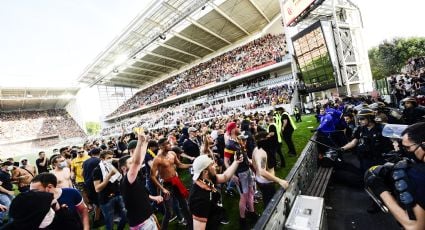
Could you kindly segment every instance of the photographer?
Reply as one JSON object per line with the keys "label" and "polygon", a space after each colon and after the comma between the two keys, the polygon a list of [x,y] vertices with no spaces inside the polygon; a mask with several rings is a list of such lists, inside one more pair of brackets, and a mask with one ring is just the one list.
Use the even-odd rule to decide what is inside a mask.
{"label": "photographer", "polygon": [[[402,147],[406,153],[414,155],[416,163],[405,164],[401,161],[397,163],[391,168],[386,167],[386,165],[373,167],[369,169],[365,175],[365,182],[367,187],[377,196],[379,196],[398,222],[406,229],[425,229],[425,122],[410,125],[402,134]],[[394,186],[385,184],[388,180],[388,175],[391,175],[391,181]],[[390,193],[392,187],[396,188]]]}

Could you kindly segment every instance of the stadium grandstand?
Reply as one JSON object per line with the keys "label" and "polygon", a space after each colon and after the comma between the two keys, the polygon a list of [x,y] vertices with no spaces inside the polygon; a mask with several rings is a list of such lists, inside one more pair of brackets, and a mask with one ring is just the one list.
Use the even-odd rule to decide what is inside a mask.
{"label": "stadium grandstand", "polygon": [[82,122],[79,117],[78,112],[74,105],[79,88],[70,87],[66,88],[55,87],[53,88],[26,88],[0,87],[0,106],[1,110],[0,115],[0,141],[1,149],[0,151],[3,156],[9,156],[18,155],[24,153],[35,152],[39,150],[57,148],[62,145],[81,142],[86,136],[82,126]]}
{"label": "stadium grandstand", "polygon": [[[401,74],[381,81],[374,90],[369,60],[363,41],[363,23],[359,8],[349,0],[151,0],[139,14],[91,61],[68,87],[0,87],[0,229],[96,229],[250,229],[267,230],[290,229],[399,229],[401,225],[425,228],[424,198],[425,194],[424,146],[422,129],[425,125],[425,109],[418,104],[425,80],[425,56],[411,57],[401,70]],[[100,131],[92,135],[81,114],[82,110],[90,113],[94,104],[81,108],[82,102],[89,101],[83,90],[97,90],[101,110]],[[417,165],[422,176],[410,177],[412,173]]]}

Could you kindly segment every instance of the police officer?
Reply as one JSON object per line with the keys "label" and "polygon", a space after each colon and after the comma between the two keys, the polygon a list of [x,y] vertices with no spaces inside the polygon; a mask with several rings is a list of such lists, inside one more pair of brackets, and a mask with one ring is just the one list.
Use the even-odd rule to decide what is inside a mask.
{"label": "police officer", "polygon": [[[425,229],[425,122],[421,122],[410,126],[402,132],[402,148],[408,153],[414,155],[416,163],[404,165],[402,161],[396,164],[389,173],[391,177],[394,186],[387,186],[384,176],[379,176],[378,168],[382,172],[382,166],[369,169],[365,176],[366,186],[370,188],[376,196],[380,197],[395,219],[406,229]],[[390,187],[394,187],[393,196],[390,192]]]}
{"label": "police officer", "polygon": [[384,163],[384,159],[381,154],[388,152],[392,150],[392,143],[390,139],[382,136],[382,132],[383,126],[375,123],[375,114],[373,110],[369,109],[362,109],[357,115],[358,120],[360,125],[354,130],[353,139],[348,143],[341,148],[340,151],[344,151],[355,148],[355,150],[360,162],[360,168],[363,173],[372,166]]}
{"label": "police officer", "polygon": [[411,97],[408,97],[402,100],[402,104],[404,107],[403,114],[403,118],[405,122],[405,124],[409,125],[413,124],[417,122],[420,122],[425,120],[424,115],[425,117],[425,110],[422,106],[418,106],[418,105],[415,98]]}

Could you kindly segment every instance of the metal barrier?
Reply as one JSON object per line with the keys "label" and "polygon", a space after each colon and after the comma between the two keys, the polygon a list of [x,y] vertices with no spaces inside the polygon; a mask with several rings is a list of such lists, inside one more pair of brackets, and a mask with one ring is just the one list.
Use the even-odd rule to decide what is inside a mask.
{"label": "metal barrier", "polygon": [[[316,144],[311,141],[309,141],[303,150],[297,161],[285,179],[290,182],[290,186],[285,192],[282,188],[278,190],[262,214],[262,215],[255,225],[254,229],[275,230],[279,230],[283,229],[287,218],[297,195],[301,194],[307,190],[313,179],[318,169],[317,161],[318,155]],[[316,139],[315,135],[312,139]]]}

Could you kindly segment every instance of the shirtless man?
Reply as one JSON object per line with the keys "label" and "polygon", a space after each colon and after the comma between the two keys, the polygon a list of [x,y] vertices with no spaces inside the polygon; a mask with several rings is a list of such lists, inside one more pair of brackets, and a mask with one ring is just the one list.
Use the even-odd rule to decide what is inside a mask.
{"label": "shirtless man", "polygon": [[[190,194],[177,175],[175,168],[176,165],[179,168],[190,168],[192,164],[184,164],[180,162],[175,153],[171,151],[171,146],[167,139],[168,138],[160,138],[158,142],[159,150],[157,156],[154,158],[151,170],[151,178],[156,187],[160,189],[164,197],[164,203],[166,212],[163,219],[161,229],[168,229],[169,220],[171,216],[172,210],[173,199],[177,199],[179,203],[183,213],[184,217],[187,222],[187,228],[192,230],[192,220],[186,200]],[[156,176],[158,171],[160,178],[164,181],[162,186],[158,180]]]}
{"label": "shirtless man", "polygon": [[54,156],[51,160],[53,167],[54,165],[54,169],[52,172],[57,178],[57,188],[72,188],[71,173],[70,169],[64,157],[60,155],[56,155],[58,156]]}
{"label": "shirtless man", "polygon": [[24,157],[20,159],[20,162],[21,166],[19,166],[23,169],[27,169],[25,170],[27,171],[31,174],[32,174],[33,178],[37,173],[36,172],[36,167],[30,164],[29,163],[27,158]]}
{"label": "shirtless man", "polygon": [[273,182],[277,183],[285,189],[289,186],[288,182],[275,176],[274,168],[267,168],[267,154],[265,150],[267,143],[268,133],[264,131],[260,131],[255,137],[257,143],[257,147],[253,150],[253,165],[256,171],[256,175],[255,180],[256,178],[257,185],[263,195],[263,199],[264,207],[266,207],[269,202],[272,198],[276,191],[275,187]]}

